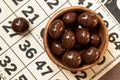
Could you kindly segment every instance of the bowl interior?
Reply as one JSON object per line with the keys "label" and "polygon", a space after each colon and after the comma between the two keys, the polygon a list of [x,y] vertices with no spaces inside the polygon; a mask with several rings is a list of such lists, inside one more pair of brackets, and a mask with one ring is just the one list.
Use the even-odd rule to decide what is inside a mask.
{"label": "bowl interior", "polygon": [[[63,68],[68,70],[73,71],[83,70],[91,67],[99,62],[99,61],[104,55],[106,51],[108,44],[108,35],[106,27],[103,21],[99,16],[100,15],[98,15],[93,11],[87,8],[78,6],[74,6],[72,7],[68,7],[61,10],[54,14],[50,19],[47,24],[45,28],[44,35],[44,46],[47,53],[50,58],[54,63]],[[84,64],[77,68],[70,68],[64,65],[63,64],[60,59],[55,56],[52,52],[50,46],[51,48],[51,42],[52,40],[49,35],[48,32],[49,25],[50,25],[52,21],[58,18],[60,18],[60,15],[61,17],[64,13],[68,12],[72,12],[71,11],[78,13],[81,13],[86,11],[91,12],[97,15],[97,16],[99,20],[98,26],[99,24],[99,26],[97,30],[97,34],[99,35],[101,39],[101,43],[99,47],[98,48],[99,53],[100,51],[100,56],[99,58],[95,63],[87,65],[88,64]]]}

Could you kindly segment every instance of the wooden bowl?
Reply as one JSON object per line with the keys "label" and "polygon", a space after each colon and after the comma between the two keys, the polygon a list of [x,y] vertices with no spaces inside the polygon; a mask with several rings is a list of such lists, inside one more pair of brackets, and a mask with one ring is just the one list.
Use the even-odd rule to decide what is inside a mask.
{"label": "wooden bowl", "polygon": [[[77,71],[84,70],[93,66],[99,62],[101,58],[103,58],[104,55],[107,49],[108,45],[108,32],[104,23],[104,22],[100,17],[100,16],[93,11],[87,8],[78,6],[71,6],[73,7],[68,7],[61,10],[54,14],[50,19],[47,24],[45,28],[44,35],[44,45],[46,52],[51,60],[57,65],[65,69],[72,71]],[[48,31],[49,26],[51,23],[52,22],[56,19],[64,14],[65,13],[70,12],[73,11],[81,12],[81,13],[86,11],[96,14],[96,15],[98,18],[99,22],[99,26],[100,26],[98,35],[100,36],[101,40],[101,42],[98,48],[98,50],[100,54],[100,56],[97,60],[97,61],[92,64],[85,64],[77,68],[71,68],[64,65],[61,60],[54,55],[51,50],[51,43],[49,43],[50,39],[49,40],[48,36],[49,38]]]}

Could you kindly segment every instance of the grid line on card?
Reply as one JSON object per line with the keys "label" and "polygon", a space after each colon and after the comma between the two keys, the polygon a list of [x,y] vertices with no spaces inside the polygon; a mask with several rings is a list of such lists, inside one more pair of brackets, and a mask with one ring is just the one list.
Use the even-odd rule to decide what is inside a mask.
{"label": "grid line on card", "polygon": [[45,51],[44,51],[34,59],[29,63],[25,66],[27,67],[28,66],[34,61],[38,58],[43,54],[44,54]]}
{"label": "grid line on card", "polygon": [[53,12],[49,15],[49,17],[55,12],[58,10],[67,3],[67,1],[64,3]]}
{"label": "grid line on card", "polygon": [[59,70],[59,71],[50,77],[49,80],[52,78],[62,70]]}
{"label": "grid line on card", "polygon": [[30,1],[31,0],[29,0],[17,9],[18,10],[13,11],[6,2],[3,0],[8,7],[9,8],[10,8],[10,9],[13,13],[13,15],[14,13],[17,18],[17,15],[15,13],[16,12],[26,4]]}
{"label": "grid line on card", "polygon": [[100,5],[101,6],[97,7],[94,11],[96,11],[102,6]]}
{"label": "grid line on card", "polygon": [[26,66],[26,68],[36,80],[38,80],[36,78],[30,71],[27,67],[19,57],[14,51],[12,48],[10,48],[20,61],[21,61],[24,66],[25,68]]}
{"label": "grid line on card", "polygon": [[[33,28],[30,30],[30,32],[36,28],[41,24],[47,19],[50,17],[47,17],[43,20]],[[32,34],[32,33],[31,32],[31,34]]]}
{"label": "grid line on card", "polygon": [[[12,12],[14,15],[14,12],[7,3],[3,0],[4,2],[7,6]],[[16,17],[16,14],[15,15]]]}
{"label": "grid line on card", "polygon": [[[41,24],[47,19],[51,16],[50,15],[54,14],[52,12],[49,16],[44,9],[45,8],[42,8],[40,4],[35,0],[36,2],[39,6],[45,13],[48,17],[47,17],[42,21],[29,31],[31,32],[33,30]],[[58,10],[60,8],[68,2],[66,2],[62,5],[56,10],[54,12]]]}
{"label": "grid line on card", "polygon": [[111,52],[107,49],[107,50],[109,53],[113,58],[114,60],[115,58]]}
{"label": "grid line on card", "polygon": [[117,57],[107,64],[106,65],[105,67],[104,67],[98,72],[89,79],[90,80],[94,79],[94,78],[102,72],[104,72],[104,70],[108,67],[118,59],[120,58],[120,55],[117,56]]}
{"label": "grid line on card", "polygon": [[[26,67],[24,63],[22,61],[17,55],[14,51],[4,39],[3,39],[8,46],[10,50],[11,48],[12,51],[15,55],[21,62],[24,66],[25,67]],[[35,78],[34,75],[33,77]],[[17,74],[17,73],[16,72],[16,74]],[[36,78],[36,80],[37,80],[37,79]]]}
{"label": "grid line on card", "polygon": [[11,14],[2,21],[0,23],[1,24],[5,21],[10,17],[14,14],[13,13]]}
{"label": "grid line on card", "polygon": [[9,48],[4,51],[4,52],[0,54],[0,56],[4,54],[4,53],[10,49],[10,48],[6,42],[1,35],[0,37],[6,44]]}
{"label": "grid line on card", "polygon": [[41,46],[44,51],[44,48],[42,46],[34,36],[31,32],[30,33],[35,40],[40,46],[40,48]]}
{"label": "grid line on card", "polygon": [[[27,35],[29,34],[29,32],[24,35],[14,43],[10,46],[9,44],[9,46],[10,48],[16,44],[17,43],[23,38]],[[7,43],[7,42],[6,41],[6,43]]]}
{"label": "grid line on card", "polygon": [[37,3],[46,14],[49,18],[50,16],[51,15],[64,5],[67,3],[67,0],[66,1],[66,2],[62,4],[62,5],[49,15],[47,13],[43,7],[42,9],[42,6],[35,0]]}
{"label": "grid line on card", "polygon": [[[9,46],[9,44],[4,40],[6,44],[7,44],[10,50],[11,48],[12,51],[21,62],[24,66],[25,67],[27,68],[27,69],[36,80],[37,80],[34,75],[33,75],[27,67],[19,57],[14,51],[12,48],[12,46]],[[22,39],[21,37],[20,41]],[[17,43],[19,40],[16,42]]]}
{"label": "grid line on card", "polygon": [[[37,80],[37,79],[33,74],[27,67],[28,66],[39,57],[44,53],[44,51],[34,59],[26,65],[24,64],[22,60],[18,57],[16,53],[12,50],[20,60],[22,62],[24,66],[24,67],[21,71],[26,68],[35,79]],[[17,75],[20,71],[16,74]],[[11,80],[13,78],[12,76]],[[15,75],[14,76],[15,78]]]}
{"label": "grid line on card", "polygon": [[65,77],[69,80],[68,76],[66,75],[65,74],[62,70],[61,68],[61,71]]}
{"label": "grid line on card", "polygon": [[30,70],[26,67],[27,69],[33,77],[37,80],[37,79]]}
{"label": "grid line on card", "polygon": [[111,28],[108,30],[110,31],[116,26],[118,25],[116,24]]}
{"label": "grid line on card", "polygon": [[[45,53],[45,51],[43,52],[39,55],[27,65],[26,64],[26,68],[28,66],[38,58]],[[53,76],[57,74],[57,73],[61,71],[60,70],[59,68],[58,72],[56,72]],[[27,68],[30,73],[32,73],[28,68]],[[58,67],[58,66],[57,65],[57,67]],[[50,79],[51,79],[51,78],[50,77]]]}
{"label": "grid line on card", "polygon": [[71,0],[67,0],[68,4],[70,4],[71,7],[72,5],[69,1]]}
{"label": "grid line on card", "polygon": [[49,18],[49,16],[46,12],[36,0],[35,0],[36,2],[39,6],[45,13]]}
{"label": "grid line on card", "polygon": [[117,24],[118,25],[120,25],[120,24],[112,14],[105,6],[105,5],[101,3],[102,2],[98,0],[102,7],[106,10],[109,15]]}
{"label": "grid line on card", "polygon": [[93,72],[95,74],[97,73],[92,69],[94,68],[90,68]]}
{"label": "grid line on card", "polygon": [[12,79],[24,69],[27,67],[23,67],[20,71],[18,71],[15,75],[10,78],[10,80]]}

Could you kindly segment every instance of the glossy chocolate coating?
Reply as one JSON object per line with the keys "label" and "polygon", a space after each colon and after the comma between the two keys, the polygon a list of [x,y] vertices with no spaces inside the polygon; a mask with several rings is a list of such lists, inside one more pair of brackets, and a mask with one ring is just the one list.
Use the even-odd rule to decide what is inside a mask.
{"label": "glossy chocolate coating", "polygon": [[55,41],[52,43],[52,49],[53,53],[57,56],[62,56],[62,55],[64,51],[64,50],[61,45],[61,44]]}
{"label": "glossy chocolate coating", "polygon": [[61,43],[64,48],[69,49],[73,48],[75,44],[76,40],[75,33],[74,35],[73,31],[69,30],[66,30],[63,34],[61,39]]}
{"label": "glossy chocolate coating", "polygon": [[73,12],[69,12],[69,13],[64,14],[62,19],[65,24],[69,25],[73,25],[77,20],[77,14]]}
{"label": "glossy chocolate coating", "polygon": [[91,34],[91,36],[90,45],[96,47],[100,44],[100,39],[99,35],[95,34]]}
{"label": "glossy chocolate coating", "polygon": [[85,51],[82,53],[82,57],[85,62],[85,63],[90,64],[94,63],[98,58],[99,57],[99,53],[97,49],[95,47],[91,47],[89,48]]}
{"label": "glossy chocolate coating", "polygon": [[18,33],[22,33],[26,31],[29,27],[29,23],[25,18],[19,17],[17,19],[16,17],[13,21],[11,26],[13,30],[14,31]]}
{"label": "glossy chocolate coating", "polygon": [[88,43],[90,40],[90,36],[89,32],[85,29],[80,29],[76,31],[76,38],[78,43],[82,45],[84,45],[88,44]]}
{"label": "glossy chocolate coating", "polygon": [[61,36],[64,31],[65,27],[63,21],[61,20],[56,20],[52,22],[49,27],[49,33],[52,38],[57,39]]}
{"label": "glossy chocolate coating", "polygon": [[65,65],[69,67],[76,68],[80,66],[82,59],[80,54],[78,54],[80,53],[74,50],[72,50],[70,51],[65,52],[62,58],[62,61]]}
{"label": "glossy chocolate coating", "polygon": [[78,20],[79,24],[86,27],[91,29],[92,28],[96,27],[97,23],[98,23],[98,19],[96,15],[92,13],[88,12],[83,12],[85,13],[80,14],[78,18]]}

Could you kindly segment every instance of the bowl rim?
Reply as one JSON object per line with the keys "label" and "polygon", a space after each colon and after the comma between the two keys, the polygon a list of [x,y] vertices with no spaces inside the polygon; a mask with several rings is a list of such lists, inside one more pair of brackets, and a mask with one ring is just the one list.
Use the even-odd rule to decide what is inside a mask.
{"label": "bowl rim", "polygon": [[[69,6],[71,7],[67,7],[62,9],[58,11],[50,18],[45,27],[44,31],[43,42],[45,49],[46,52],[50,59],[57,65],[64,69],[72,71],[78,71],[87,69],[97,64],[101,59],[104,55],[107,49],[108,45],[108,31],[106,26],[104,22],[100,16],[94,11],[88,8],[80,6]],[[96,14],[96,16],[97,16],[99,20],[102,25],[105,32],[104,34],[106,34],[102,36],[106,38],[104,40],[105,44],[101,44],[105,46],[104,47],[102,53],[97,61],[92,64],[87,64],[86,66],[82,67],[74,68],[68,67],[61,63],[59,63],[59,61],[52,57],[54,56],[50,55],[52,54],[49,48],[47,47],[49,46],[47,40],[48,34],[47,36],[48,32],[49,24],[59,16],[64,13],[66,12],[75,11],[75,10],[80,11],[86,12],[84,11],[86,11]]]}

